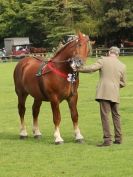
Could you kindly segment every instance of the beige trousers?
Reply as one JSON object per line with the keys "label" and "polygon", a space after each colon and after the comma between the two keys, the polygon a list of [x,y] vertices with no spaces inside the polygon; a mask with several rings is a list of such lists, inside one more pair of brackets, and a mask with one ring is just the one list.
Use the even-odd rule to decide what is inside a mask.
{"label": "beige trousers", "polygon": [[114,128],[114,135],[115,141],[119,141],[120,142],[122,141],[121,126],[120,120],[119,109],[119,104],[117,103],[105,100],[99,100],[100,108],[101,119],[102,123],[103,131],[103,136],[104,142],[110,143],[112,141],[109,123],[109,115],[111,111],[112,117]]}

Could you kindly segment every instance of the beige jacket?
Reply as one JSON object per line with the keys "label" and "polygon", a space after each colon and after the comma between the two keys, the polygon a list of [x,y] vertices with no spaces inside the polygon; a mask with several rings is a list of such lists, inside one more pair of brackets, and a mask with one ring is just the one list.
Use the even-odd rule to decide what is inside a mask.
{"label": "beige jacket", "polygon": [[90,73],[99,70],[99,73],[100,77],[99,82],[97,86],[96,93],[96,99],[97,101],[101,99],[105,100],[109,100],[113,102],[119,103],[120,101],[119,93],[119,89],[125,86],[126,84],[126,78],[125,80],[126,74],[126,67],[123,63],[119,61],[116,56],[110,56],[108,57],[103,57],[103,58],[98,60],[96,63],[89,66],[83,66],[82,68],[78,69],[79,72],[86,73]]}

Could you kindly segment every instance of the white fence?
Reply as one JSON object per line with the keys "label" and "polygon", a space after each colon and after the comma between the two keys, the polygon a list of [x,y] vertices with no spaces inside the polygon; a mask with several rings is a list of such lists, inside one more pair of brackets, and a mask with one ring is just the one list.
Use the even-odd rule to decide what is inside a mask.
{"label": "white fence", "polygon": [[[92,56],[99,57],[103,55],[106,56],[108,54],[109,48],[96,48],[92,50]],[[129,56],[133,55],[133,48],[120,48],[120,55],[123,56]]]}

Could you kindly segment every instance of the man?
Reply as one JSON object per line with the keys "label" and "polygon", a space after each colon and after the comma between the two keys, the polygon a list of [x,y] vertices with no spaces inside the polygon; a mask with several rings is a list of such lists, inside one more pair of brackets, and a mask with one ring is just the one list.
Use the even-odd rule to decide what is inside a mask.
{"label": "man", "polygon": [[96,63],[89,66],[84,66],[76,70],[83,73],[89,73],[94,72],[99,70],[99,73],[100,77],[96,92],[96,101],[98,101],[100,106],[100,111],[102,124],[103,130],[103,136],[104,142],[101,144],[97,146],[101,147],[105,146],[109,146],[112,144],[112,140],[110,131],[109,122],[109,114],[111,111],[113,121],[115,138],[114,144],[121,144],[122,142],[122,137],[120,120],[119,107],[120,100],[119,97],[119,89],[125,86],[126,67],[123,63],[119,61],[118,57],[120,52],[119,48],[115,47],[111,47],[109,51],[109,56],[103,58],[98,60]]}

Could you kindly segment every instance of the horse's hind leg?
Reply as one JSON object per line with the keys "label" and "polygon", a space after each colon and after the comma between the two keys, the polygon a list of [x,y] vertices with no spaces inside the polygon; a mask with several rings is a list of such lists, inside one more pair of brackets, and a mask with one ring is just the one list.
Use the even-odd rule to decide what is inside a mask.
{"label": "horse's hind leg", "polygon": [[70,107],[71,116],[73,123],[74,130],[75,136],[76,143],[77,142],[82,143],[84,138],[83,137],[80,132],[80,130],[78,126],[78,118],[77,103],[77,97],[79,96],[75,95],[71,97],[66,101],[68,101],[69,109]]}
{"label": "horse's hind leg", "polygon": [[55,100],[51,102],[51,106],[53,114],[53,121],[55,125],[55,130],[54,134],[55,140],[55,144],[62,144],[64,141],[61,136],[60,133],[59,126],[61,121],[61,117],[59,107],[59,102],[56,100]]}
{"label": "horse's hind leg", "polygon": [[20,118],[21,127],[20,128],[20,138],[23,139],[27,137],[28,136],[25,125],[24,118],[26,108],[25,107],[25,103],[27,96],[27,94],[20,94],[22,95],[18,95],[18,110]]}
{"label": "horse's hind leg", "polygon": [[34,102],[32,107],[33,119],[33,133],[35,138],[37,138],[41,137],[41,133],[39,129],[38,122],[38,115],[40,111],[40,107],[42,103],[42,101],[34,99]]}

